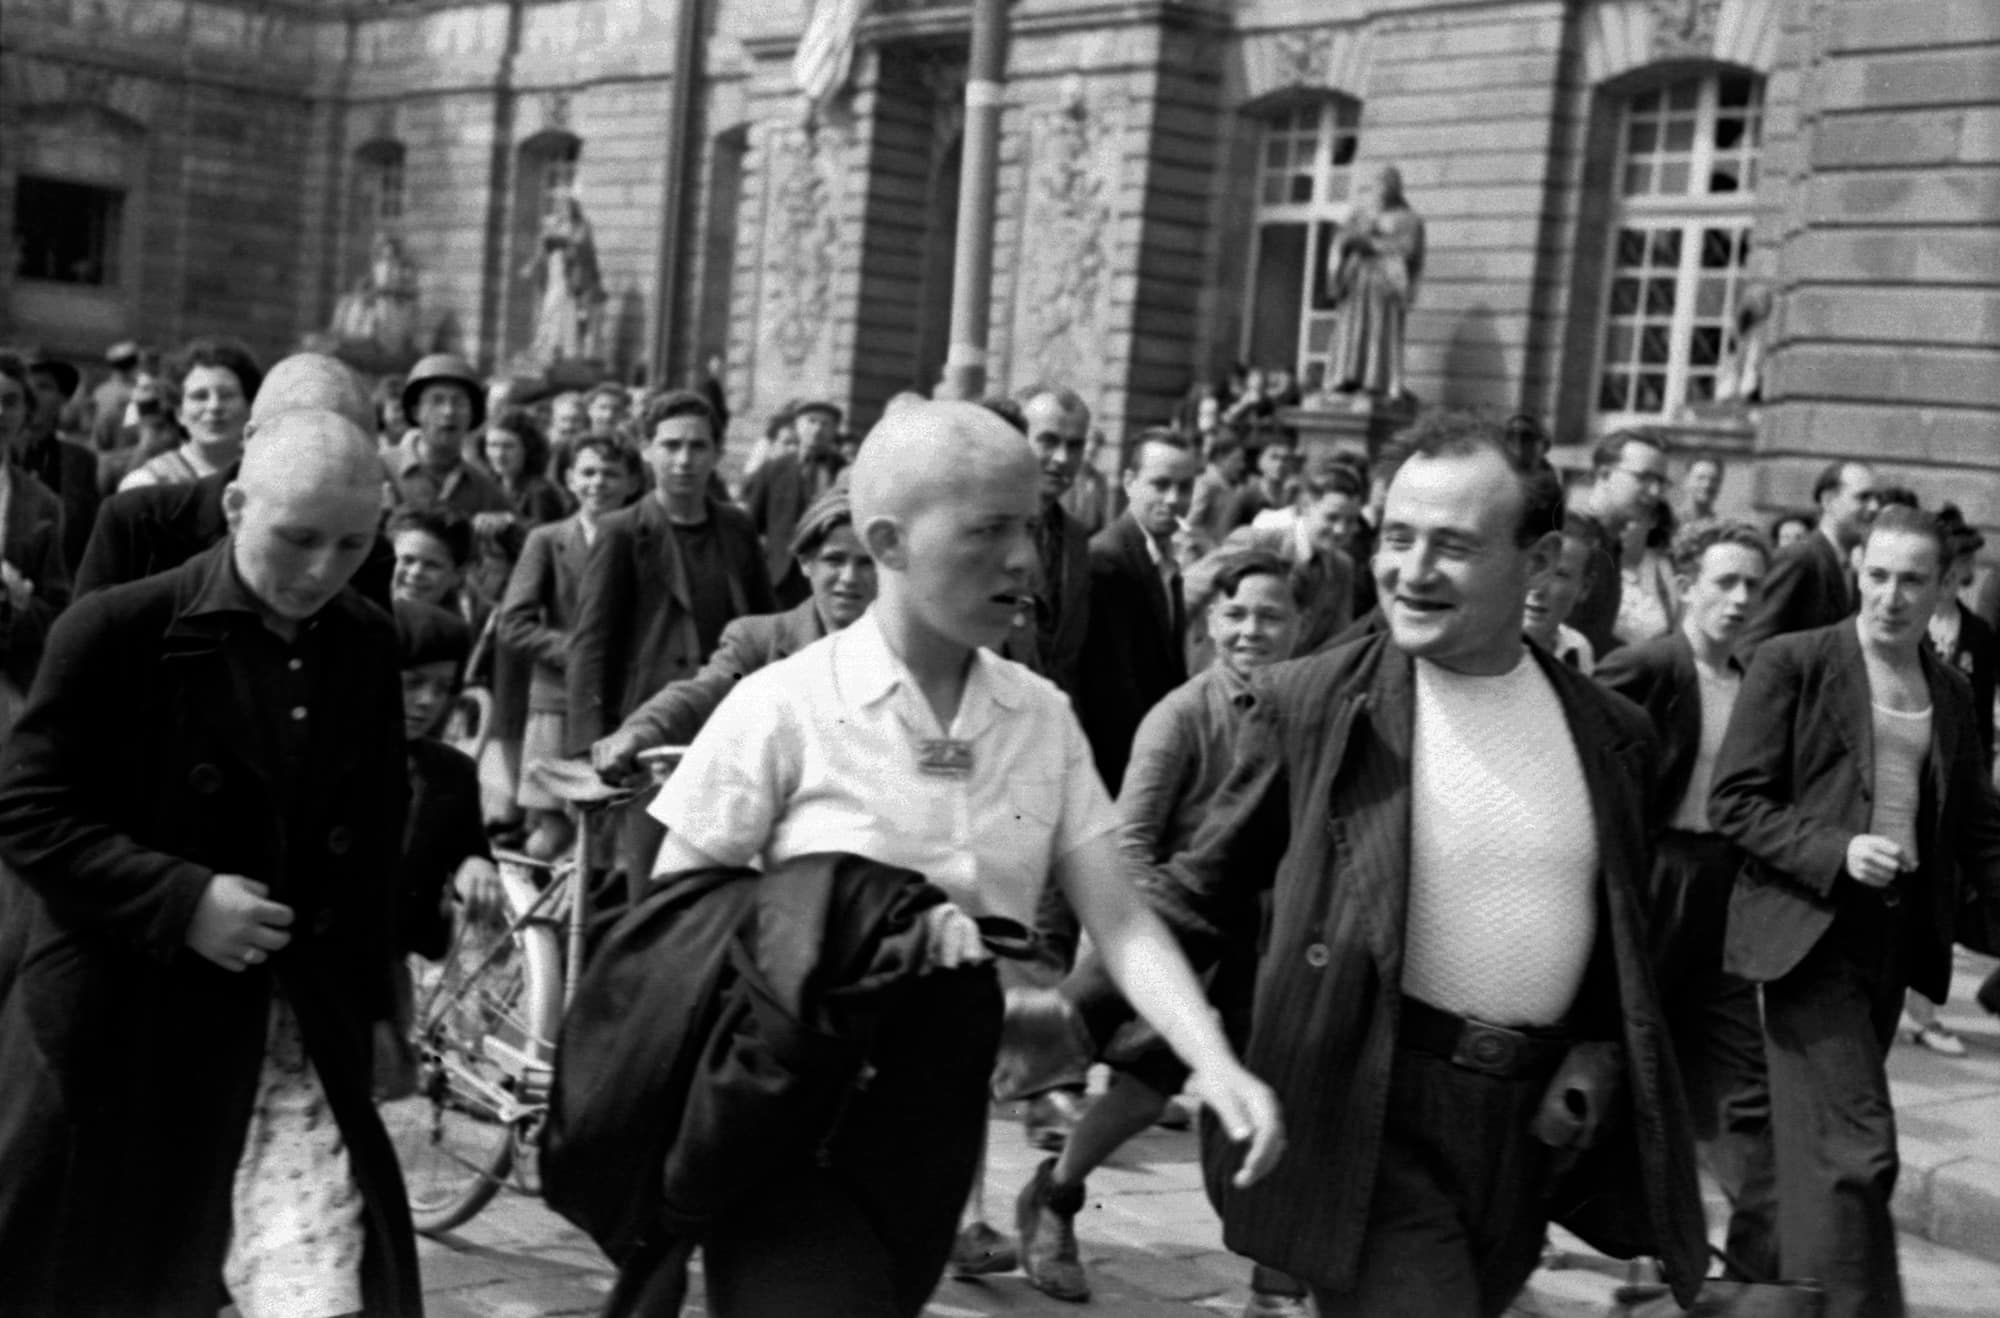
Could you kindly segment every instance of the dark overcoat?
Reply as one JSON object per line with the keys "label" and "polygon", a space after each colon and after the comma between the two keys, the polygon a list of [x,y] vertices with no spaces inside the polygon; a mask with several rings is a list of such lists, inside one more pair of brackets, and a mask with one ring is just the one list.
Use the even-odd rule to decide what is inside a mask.
{"label": "dark overcoat", "polygon": [[[421,1313],[414,1243],[396,1160],[371,1102],[371,1028],[389,1012],[394,902],[407,789],[395,636],[387,616],[347,590],[316,616],[300,683],[310,723],[306,751],[289,777],[279,774],[271,714],[250,701],[278,662],[260,617],[239,607],[228,539],[176,570],[84,597],[56,623],[43,670],[0,761],[0,1227],[0,1271],[9,1315],[213,1317],[230,1223],[231,1185],[257,1085],[274,987],[288,999],[346,1144],[365,1209],[364,1293],[370,1315]],[[292,942],[262,967],[231,974],[189,950],[184,937],[200,894],[217,872],[258,879],[295,912]]]}
{"label": "dark overcoat", "polygon": [[1146,533],[1128,513],[1090,539],[1088,550],[1090,568],[1089,605],[1075,705],[1100,775],[1114,795],[1119,788],[1138,725],[1154,704],[1187,679],[1184,613],[1176,627],[1162,578],[1146,548]]}
{"label": "dark overcoat", "polygon": [[[1290,1145],[1273,1172],[1248,1190],[1227,1186],[1220,1197],[1225,1243],[1234,1251],[1336,1291],[1353,1287],[1367,1231],[1399,1026],[1410,847],[1410,777],[1414,708],[1412,661],[1380,634],[1267,670],[1240,733],[1235,766],[1189,851],[1151,874],[1149,892],[1200,968],[1226,951],[1257,952],[1262,892],[1272,895],[1268,942],[1261,952],[1246,1064],[1273,1086],[1285,1114]],[[1589,789],[1599,851],[1598,940],[1578,1000],[1580,1030],[1623,1044],[1630,1110],[1616,1135],[1582,1158],[1552,1189],[1549,1215],[1607,1253],[1657,1255],[1681,1300],[1690,1302],[1707,1263],[1692,1132],[1673,1066],[1649,958],[1642,896],[1649,874],[1653,743],[1642,713],[1534,647],[1529,648],[1560,700]]]}

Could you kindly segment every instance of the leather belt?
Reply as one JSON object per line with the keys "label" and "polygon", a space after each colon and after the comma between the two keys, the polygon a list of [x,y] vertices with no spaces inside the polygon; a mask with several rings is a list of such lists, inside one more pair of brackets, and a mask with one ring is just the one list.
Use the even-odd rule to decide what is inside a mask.
{"label": "leather belt", "polygon": [[1560,1062],[1576,1039],[1562,1030],[1537,1027],[1504,1027],[1458,1016],[1406,995],[1402,999],[1398,1043],[1400,1047],[1443,1058],[1464,1069],[1503,1078],[1547,1072]]}

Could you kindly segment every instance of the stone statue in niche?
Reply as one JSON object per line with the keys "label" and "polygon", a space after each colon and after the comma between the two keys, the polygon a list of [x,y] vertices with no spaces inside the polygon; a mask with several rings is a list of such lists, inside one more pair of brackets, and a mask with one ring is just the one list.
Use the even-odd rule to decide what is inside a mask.
{"label": "stone statue in niche", "polygon": [[417,347],[417,293],[416,270],[393,235],[379,231],[373,239],[368,269],[354,287],[338,299],[330,330],[343,343],[372,348],[389,357],[415,355]]}
{"label": "stone statue in niche", "polygon": [[1415,298],[1424,263],[1425,225],[1404,197],[1400,172],[1392,165],[1382,165],[1366,176],[1359,186],[1351,215],[1334,244],[1328,260],[1328,297],[1339,309],[1327,379],[1334,392],[1352,396],[1357,407],[1367,407],[1370,399],[1391,402],[1405,398],[1405,338],[1407,313]]}
{"label": "stone statue in niche", "polygon": [[534,336],[526,356],[543,368],[570,360],[601,360],[606,294],[602,284],[592,229],[577,198],[572,193],[561,198],[542,225],[536,255],[521,270],[522,278],[541,281]]}

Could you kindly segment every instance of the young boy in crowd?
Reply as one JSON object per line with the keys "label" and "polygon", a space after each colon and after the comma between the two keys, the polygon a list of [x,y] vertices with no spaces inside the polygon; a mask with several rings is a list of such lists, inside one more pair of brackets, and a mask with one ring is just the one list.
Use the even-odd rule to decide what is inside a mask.
{"label": "young boy in crowd", "polygon": [[1524,614],[1524,632],[1529,638],[1572,667],[1587,675],[1594,669],[1595,656],[1588,639],[1565,623],[1572,609],[1590,585],[1594,552],[1599,539],[1594,523],[1573,517],[1564,520],[1562,552],[1553,567],[1529,587]]}
{"label": "young boy in crowd", "polygon": [[[1215,1108],[1231,1139],[1250,1142],[1237,1180],[1248,1185],[1275,1161],[1283,1137],[1269,1091],[1237,1062],[1172,936],[1135,891],[1116,841],[1116,819],[1070,705],[1055,686],[991,653],[1032,604],[1040,473],[1027,439],[977,404],[918,402],[888,414],[862,446],[851,480],[854,522],[878,570],[878,597],[867,613],[844,630],[745,678],[723,701],[651,808],[668,830],[655,873],[788,860],[812,852],[846,852],[918,871],[951,898],[928,918],[928,973],[964,972],[989,959],[980,925],[1027,930],[1050,875],[1060,882],[1116,980],[1194,1071],[1191,1090]],[[943,1268],[982,1142],[994,1022],[926,1021],[920,1004],[879,1026],[877,1078],[856,1108],[893,1102],[923,1129],[900,1129],[897,1147],[852,1150],[853,1165],[806,1166],[753,1194],[703,1241],[709,1302],[717,1315],[787,1313],[873,1318],[920,1313]],[[926,1054],[954,1047],[954,1035],[987,1039],[971,1085],[939,1086]],[[894,1232],[862,1187],[888,1178],[936,1211]]]}
{"label": "young boy in crowd", "polygon": [[[1251,675],[1292,655],[1303,620],[1297,577],[1287,559],[1261,550],[1224,550],[1213,567],[1214,594],[1206,610],[1206,632],[1214,650],[1214,664],[1168,695],[1148,713],[1137,731],[1118,802],[1121,851],[1144,870],[1186,850],[1234,764],[1236,732],[1253,701]],[[1085,1113],[1058,1156],[1045,1160],[1018,1198],[1017,1215],[1022,1266],[1033,1286],[1058,1299],[1081,1303],[1090,1293],[1077,1248],[1074,1220],[1084,1201],[1086,1177],[1129,1139],[1151,1127],[1188,1079],[1187,1068],[1148,1026],[1127,1026],[1106,1052],[1114,1074],[1107,1092]],[[1304,1286],[1260,1265],[1252,1271],[1252,1312],[1272,1317],[1307,1314]],[[1224,966],[1210,989],[1226,1020],[1247,1014],[1252,985],[1245,966]]]}

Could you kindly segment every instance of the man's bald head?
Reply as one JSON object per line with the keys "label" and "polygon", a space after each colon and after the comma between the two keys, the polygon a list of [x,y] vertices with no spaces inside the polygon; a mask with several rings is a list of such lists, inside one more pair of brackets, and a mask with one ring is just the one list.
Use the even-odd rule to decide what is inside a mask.
{"label": "man's bald head", "polygon": [[238,475],[224,493],[224,507],[232,532],[234,561],[241,581],[266,608],[268,618],[281,629],[312,616],[334,599],[363,561],[376,536],[383,471],[373,445],[362,428],[334,412],[291,412],[272,417],[258,443],[248,446]]}
{"label": "man's bald head", "polygon": [[373,427],[374,413],[368,393],[357,374],[337,359],[321,353],[300,352],[279,360],[267,373],[253,403],[245,433],[247,437],[267,433],[273,418],[295,412],[329,412],[344,418],[365,433]]}
{"label": "man's bald head", "polygon": [[856,527],[865,528],[878,517],[907,521],[934,504],[962,500],[971,492],[997,482],[1022,481],[1031,492],[1037,482],[1037,465],[1025,437],[988,409],[970,402],[925,400],[907,403],[886,414],[868,435],[852,467],[850,490]]}

